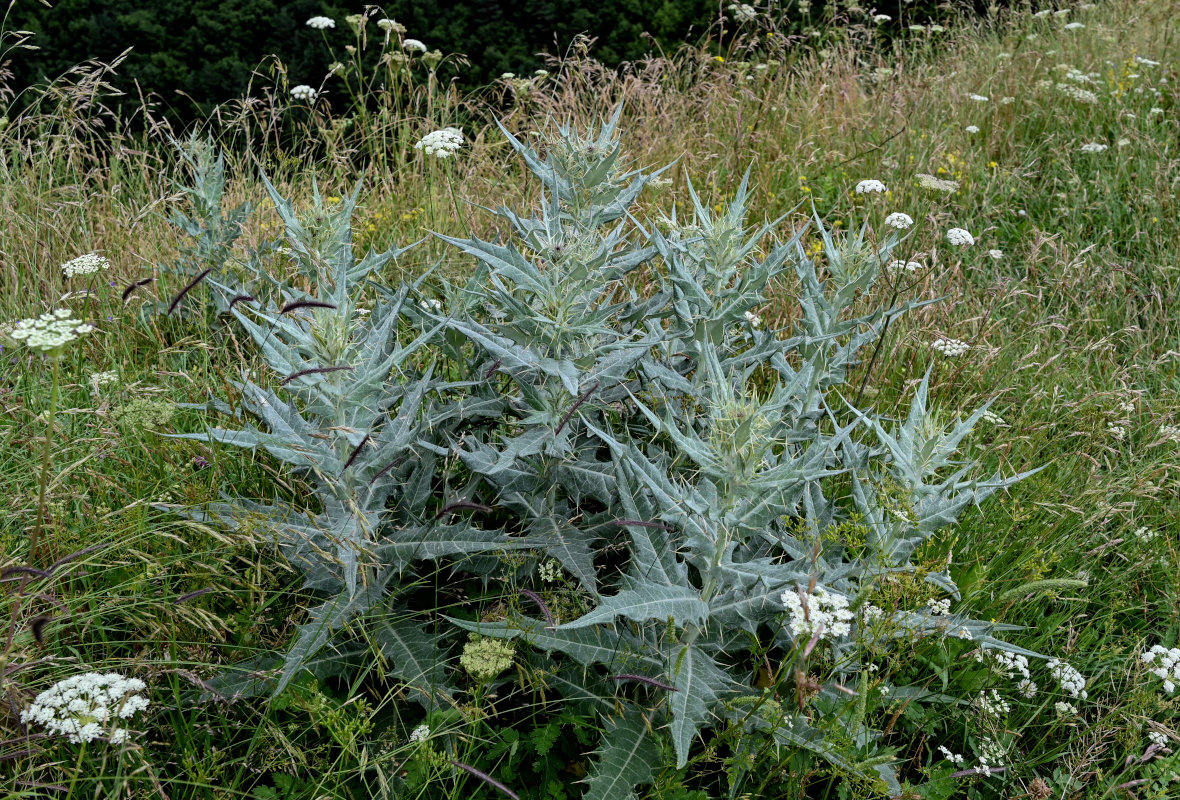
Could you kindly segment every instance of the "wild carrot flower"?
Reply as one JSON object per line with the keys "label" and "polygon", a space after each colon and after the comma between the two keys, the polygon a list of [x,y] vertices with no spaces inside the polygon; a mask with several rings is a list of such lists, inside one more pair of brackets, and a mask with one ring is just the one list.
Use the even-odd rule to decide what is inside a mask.
{"label": "wild carrot flower", "polygon": [[402,46],[406,51],[413,52],[425,53],[428,48],[424,43],[416,39],[409,38],[404,40]]}
{"label": "wild carrot flower", "polygon": [[893,212],[886,217],[884,221],[885,225],[896,228],[903,231],[913,225],[913,218],[902,212]]}
{"label": "wild carrot flower", "polygon": [[379,29],[385,32],[392,32],[404,34],[406,30],[405,26],[390,19],[381,19],[376,22]]}
{"label": "wild carrot flower", "polygon": [[941,353],[948,358],[958,357],[968,351],[971,347],[967,343],[956,339],[942,339],[940,338],[931,343],[931,348]]}
{"label": "wild carrot flower", "polygon": [[437,130],[427,134],[414,145],[415,149],[422,150],[428,155],[433,155],[445,159],[455,154],[464,145],[464,136],[459,128],[449,127],[441,130]]}
{"label": "wild carrot flower", "polygon": [[317,96],[317,91],[308,85],[297,85],[291,89],[291,96],[295,99],[313,103]]}
{"label": "wild carrot flower", "polygon": [[1142,660],[1147,664],[1152,665],[1151,673],[1163,680],[1163,687],[1166,693],[1171,694],[1175,691],[1177,681],[1180,681],[1180,648],[1165,648],[1160,645],[1155,645],[1142,655]]}
{"label": "wild carrot flower", "polygon": [[959,183],[952,180],[938,178],[932,175],[919,172],[916,176],[920,187],[937,191],[948,193],[955,193],[959,188]]}
{"label": "wild carrot flower", "polygon": [[21,713],[21,721],[25,724],[36,723],[52,734],[64,736],[72,743],[89,742],[104,736],[114,745],[127,740],[128,730],[117,726],[118,720],[127,720],[148,707],[150,701],[138,694],[147,688],[144,682],[135,678],[126,678],[116,673],[101,674],[89,672],[63,680],[37,695],[32,705]]}
{"label": "wild carrot flower", "polygon": [[887,14],[877,14],[872,17],[874,22],[880,24],[892,21],[892,17]]}
{"label": "wild carrot flower", "polygon": [[1085,680],[1080,672],[1067,663],[1058,659],[1051,659],[1047,665],[1053,676],[1058,682],[1061,689],[1075,699],[1087,699],[1088,695],[1085,689]]}
{"label": "wild carrot flower", "polygon": [[429,737],[431,732],[429,725],[425,724],[420,724],[409,734],[409,742],[413,744],[419,744],[426,741]]}
{"label": "wild carrot flower", "polygon": [[822,587],[817,587],[812,594],[803,593],[793,587],[783,591],[781,599],[789,615],[788,625],[793,636],[797,638],[808,638],[818,635],[819,639],[846,636],[850,631],[853,614],[848,608],[848,600],[842,595],[830,593]]}
{"label": "wild carrot flower", "polygon": [[1065,30],[1074,30],[1081,29],[1086,27],[1083,23],[1074,21],[1066,24],[1063,28]]}
{"label": "wild carrot flower", "polygon": [[73,259],[63,264],[61,268],[66,278],[84,275],[89,275],[108,268],[109,263],[106,258],[95,253],[89,253]]}
{"label": "wild carrot flower", "polygon": [[977,102],[988,102],[990,97],[977,94],[969,94],[968,97],[971,100]]}
{"label": "wild carrot flower", "polygon": [[1100,143],[1091,142],[1082,145],[1079,150],[1084,153],[1099,153],[1108,149],[1108,145]]}
{"label": "wild carrot flower", "polygon": [[888,265],[889,273],[894,274],[906,273],[913,274],[922,268],[922,264],[914,261],[909,261],[895,260]]}
{"label": "wild carrot flower", "polygon": [[856,194],[883,193],[887,190],[884,183],[878,180],[872,179],[860,181],[855,188]]}
{"label": "wild carrot flower", "polygon": [[335,21],[331,18],[324,16],[313,16],[307,20],[306,25],[314,29],[323,30],[337,27]]}
{"label": "wild carrot flower", "polygon": [[988,251],[988,255],[994,260],[1001,260],[1003,257],[1003,252],[997,249],[992,249]]}
{"label": "wild carrot flower", "polygon": [[966,133],[974,134],[979,133],[980,129],[977,125],[968,125],[965,129]]}
{"label": "wild carrot flower", "polygon": [[947,231],[946,237],[949,243],[955,246],[969,246],[975,243],[974,237],[967,230],[960,228],[952,228]]}
{"label": "wild carrot flower", "polygon": [[47,353],[60,352],[68,343],[95,330],[92,326],[73,317],[73,312],[67,309],[58,309],[51,313],[43,314],[36,318],[25,319],[16,323],[8,334],[11,339],[24,342],[27,347]]}

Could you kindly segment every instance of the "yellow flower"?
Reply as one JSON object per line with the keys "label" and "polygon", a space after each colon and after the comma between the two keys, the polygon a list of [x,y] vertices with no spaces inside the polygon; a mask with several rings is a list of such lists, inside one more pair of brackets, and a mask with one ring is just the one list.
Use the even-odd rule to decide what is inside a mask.
{"label": "yellow flower", "polygon": [[714,56],[714,60],[719,63],[724,63],[725,59],[721,56],[717,55],[719,56]]}
{"label": "yellow flower", "polygon": [[997,162],[993,160],[994,161],[989,161],[988,166],[989,168],[993,168],[994,169],[998,167],[998,163]]}

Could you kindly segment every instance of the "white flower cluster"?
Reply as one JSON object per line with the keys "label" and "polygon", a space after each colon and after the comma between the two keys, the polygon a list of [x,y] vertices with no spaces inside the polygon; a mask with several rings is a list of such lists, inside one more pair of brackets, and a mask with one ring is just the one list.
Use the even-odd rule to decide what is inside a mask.
{"label": "white flower cluster", "polygon": [[433,155],[445,159],[455,154],[464,145],[464,136],[459,128],[449,127],[444,129],[431,132],[425,136],[414,145],[415,149],[422,150],[428,155]]}
{"label": "white flower cluster", "polygon": [[1180,682],[1180,648],[1173,647],[1169,649],[1159,645],[1155,645],[1141,656],[1145,663],[1154,665],[1150,672],[1163,680],[1163,687],[1166,693],[1171,694],[1176,690],[1176,682]]}
{"label": "white flower cluster", "polygon": [[1160,426],[1159,433],[1164,439],[1172,442],[1180,444],[1180,426],[1164,424]]}
{"label": "white flower cluster", "polygon": [[859,181],[854,190],[857,194],[882,193],[887,191],[885,184],[879,180],[871,179]]}
{"label": "white flower cluster", "polygon": [[1070,84],[1060,83],[1056,83],[1055,88],[1070,98],[1082,103],[1089,104],[1096,104],[1100,98],[1092,91]]}
{"label": "white flower cluster", "polygon": [[727,7],[734,17],[739,22],[750,22],[756,19],[757,15],[756,11],[751,5],[744,3],[730,3]]}
{"label": "white flower cluster", "polygon": [[46,352],[58,350],[70,342],[94,330],[92,326],[73,317],[73,312],[67,309],[58,309],[51,313],[42,314],[37,318],[24,319],[15,324],[9,335],[14,340],[23,341],[29,348]]}
{"label": "white flower cluster", "polygon": [[431,732],[430,727],[426,724],[420,724],[409,734],[409,742],[412,744],[419,744],[426,741],[429,737]]}
{"label": "white flower cluster", "polygon": [[903,273],[913,274],[922,268],[922,264],[918,262],[910,261],[895,260],[888,265],[889,272],[895,275]]}
{"label": "white flower cluster", "polygon": [[1099,153],[1108,149],[1108,145],[1100,143],[1091,142],[1083,144],[1079,149],[1082,153]]}
{"label": "white flower cluster", "polygon": [[291,96],[295,99],[310,102],[314,102],[317,96],[316,90],[308,85],[297,85],[291,89]]}
{"label": "white flower cluster", "polygon": [[968,97],[971,100],[977,102],[988,102],[990,97],[977,94],[969,94]]}
{"label": "white flower cluster", "polygon": [[989,689],[981,692],[975,701],[974,705],[986,716],[998,717],[1010,711],[1010,706],[995,689]]}
{"label": "white flower cluster", "polygon": [[106,258],[95,253],[89,253],[68,261],[61,266],[64,274],[67,278],[83,275],[90,275],[108,268],[109,263]]}
{"label": "white flower cluster", "polygon": [[969,231],[961,228],[950,228],[946,234],[946,238],[951,245],[958,246],[969,246],[975,244],[975,239]]}
{"label": "white flower cluster", "polygon": [[996,414],[989,409],[982,411],[981,420],[996,427],[1008,427],[1008,424],[1000,415]]}
{"label": "white flower cluster", "polygon": [[1147,543],[1155,539],[1158,535],[1158,533],[1149,527],[1143,526],[1136,529],[1133,534],[1135,538],[1141,542]]}
{"label": "white flower cluster", "polygon": [[425,53],[428,48],[422,41],[416,39],[408,38],[404,40],[402,45],[403,49],[410,52],[414,52]]}
{"label": "white flower cluster", "polygon": [[965,129],[966,132],[970,134],[976,134],[980,132],[980,128],[975,125],[968,125]]}
{"label": "white flower cluster", "polygon": [[949,358],[957,357],[965,353],[970,349],[970,345],[960,340],[954,339],[940,339],[933,341],[931,347],[945,356]]}
{"label": "white flower cluster", "polygon": [[1126,427],[1115,422],[1111,422],[1107,424],[1107,433],[1117,440],[1121,441],[1126,437],[1127,431]]}
{"label": "white flower cluster", "polygon": [[1086,27],[1083,23],[1074,21],[1076,22],[1070,22],[1063,26],[1063,30],[1075,30],[1082,29]]}
{"label": "white flower cluster", "polygon": [[72,743],[89,742],[104,736],[114,745],[127,741],[129,733],[125,728],[107,726],[119,720],[127,720],[148,707],[150,701],[138,694],[146,689],[146,684],[137,678],[126,678],[116,673],[101,674],[90,672],[63,680],[37,695],[32,705],[21,714],[22,724],[36,723],[47,729],[48,733],[65,736]]}
{"label": "white flower cluster", "polygon": [[804,594],[793,588],[787,589],[782,596],[782,601],[790,616],[789,625],[792,635],[796,638],[809,638],[818,634],[820,639],[844,636],[850,632],[853,615],[848,608],[848,600],[841,595],[830,593],[822,587],[817,587],[813,594]]}
{"label": "white flower cluster", "polygon": [[1003,766],[1006,747],[1000,742],[986,736],[981,738],[979,746],[979,763],[974,769],[977,774],[986,776],[990,774],[991,768]]}
{"label": "white flower cluster", "polygon": [[892,21],[892,17],[887,14],[877,14],[872,17],[874,22],[880,24]]}
{"label": "white flower cluster", "polygon": [[311,28],[319,30],[332,29],[336,27],[335,21],[331,18],[324,16],[313,16],[307,20],[306,25]]}
{"label": "white flower cluster", "polygon": [[884,221],[885,225],[901,230],[907,229],[913,225],[913,218],[902,212],[893,212],[886,217]]}
{"label": "white flower cluster", "polygon": [[951,600],[947,598],[940,600],[931,597],[926,604],[928,611],[931,616],[944,616],[950,613]]}
{"label": "white flower cluster", "polygon": [[958,766],[962,764],[964,760],[964,756],[954,753],[944,746],[939,746],[938,749],[945,757],[950,762],[954,765]]}
{"label": "white flower cluster", "polygon": [[379,29],[385,32],[405,33],[406,29],[405,26],[390,19],[384,18],[377,21],[377,25]]}
{"label": "white flower cluster", "polygon": [[1053,706],[1058,717],[1063,718],[1075,716],[1078,714],[1078,709],[1072,704],[1062,701],[1057,701]]}
{"label": "white flower cluster", "polygon": [[538,575],[543,582],[548,583],[553,583],[559,581],[562,576],[562,568],[560,563],[555,559],[549,559],[541,563],[538,567]]}
{"label": "white flower cluster", "polygon": [[1048,666],[1053,676],[1058,681],[1060,689],[1075,699],[1080,699],[1084,700],[1088,698],[1088,694],[1085,689],[1085,680],[1081,673],[1067,663],[1058,659],[1053,659],[1048,662]]}

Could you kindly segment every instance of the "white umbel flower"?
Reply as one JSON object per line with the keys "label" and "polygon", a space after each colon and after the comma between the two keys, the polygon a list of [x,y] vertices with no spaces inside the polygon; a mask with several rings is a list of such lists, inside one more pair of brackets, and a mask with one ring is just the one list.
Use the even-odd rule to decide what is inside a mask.
{"label": "white umbel flower", "polygon": [[149,701],[139,694],[147,688],[144,682],[135,678],[127,678],[115,673],[102,674],[89,672],[63,680],[37,695],[32,705],[21,713],[21,723],[39,725],[52,735],[64,736],[72,743],[83,743],[106,737],[113,745],[126,741],[129,731],[118,726],[119,720],[127,720],[148,707]]}
{"label": "white umbel flower", "polygon": [[887,14],[875,14],[872,19],[876,23],[881,24],[886,23],[892,21],[892,17]]}
{"label": "white umbel flower", "polygon": [[856,194],[881,193],[886,192],[886,187],[884,183],[878,180],[872,179],[860,181],[855,188]]}
{"label": "white umbel flower", "polygon": [[910,216],[902,212],[893,212],[886,217],[884,221],[885,225],[901,230],[905,230],[912,226],[914,220]]}
{"label": "white umbel flower", "polygon": [[988,251],[988,255],[994,260],[1002,260],[1003,256],[1003,252],[998,249],[992,249]]}
{"label": "white umbel flower", "polygon": [[955,358],[965,353],[970,349],[970,345],[960,340],[954,339],[944,339],[940,338],[931,343],[931,348],[941,353],[948,358]]}
{"label": "white umbel flower", "polygon": [[762,324],[762,316],[751,311],[745,311],[745,318],[752,328],[759,328]]}
{"label": "white umbel flower", "polygon": [[975,134],[979,133],[980,129],[977,125],[968,125],[965,129],[966,132],[970,134]]}
{"label": "white umbel flower", "polygon": [[291,95],[293,99],[309,102],[314,102],[317,96],[316,90],[308,85],[297,85],[291,89]]}
{"label": "white umbel flower", "polygon": [[306,25],[311,28],[318,30],[332,29],[336,27],[336,23],[332,18],[324,16],[313,16],[307,20]]}
{"label": "white umbel flower", "polygon": [[416,39],[408,38],[404,40],[402,45],[403,49],[410,52],[416,52],[423,53],[427,51],[427,47],[424,43]]}
{"label": "white umbel flower", "polygon": [[61,268],[66,278],[93,274],[108,268],[110,262],[104,257],[93,252],[75,258],[63,264]]}
{"label": "white umbel flower", "polygon": [[1076,22],[1070,22],[1063,26],[1063,30],[1075,30],[1082,29],[1086,27],[1083,23],[1074,21]]}
{"label": "white umbel flower", "polygon": [[895,275],[903,273],[913,274],[922,268],[922,264],[914,261],[909,261],[895,260],[888,265],[889,272]]}
{"label": "white umbel flower", "polygon": [[1082,153],[1099,153],[1108,149],[1108,145],[1101,143],[1092,142],[1083,144],[1079,149]]}
{"label": "white umbel flower", "polygon": [[1087,699],[1088,695],[1085,689],[1085,680],[1080,672],[1067,663],[1058,659],[1051,659],[1047,665],[1054,677],[1058,682],[1061,689],[1075,699]]}
{"label": "white umbel flower", "polygon": [[73,317],[73,312],[67,309],[58,309],[51,313],[43,314],[36,318],[25,319],[16,323],[8,334],[11,339],[24,342],[28,348],[48,353],[58,351],[72,341],[95,330],[92,326]]}
{"label": "white umbel flower", "polygon": [[789,615],[788,625],[793,636],[797,639],[808,639],[816,635],[820,639],[846,636],[850,631],[853,614],[848,608],[848,599],[841,595],[832,593],[818,586],[812,594],[806,594],[792,587],[783,592],[782,601]]}
{"label": "white umbel flower", "polygon": [[444,129],[431,132],[426,135],[414,145],[415,149],[421,150],[428,155],[432,155],[445,159],[455,154],[464,145],[464,136],[459,128],[449,127]]}
{"label": "white umbel flower", "polygon": [[946,236],[949,243],[955,246],[969,246],[974,244],[975,240],[971,233],[964,229],[960,228],[952,228],[947,231]]}
{"label": "white umbel flower", "polygon": [[429,737],[431,732],[430,727],[426,724],[420,724],[409,734],[409,742],[413,744],[418,744],[426,741]]}
{"label": "white umbel flower", "polygon": [[987,96],[976,94],[971,94],[967,96],[971,100],[975,102],[989,102],[989,97]]}

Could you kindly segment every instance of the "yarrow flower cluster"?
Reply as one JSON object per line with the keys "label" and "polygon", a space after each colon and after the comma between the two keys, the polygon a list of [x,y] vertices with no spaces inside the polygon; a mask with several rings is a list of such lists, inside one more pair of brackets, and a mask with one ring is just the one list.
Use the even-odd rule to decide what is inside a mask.
{"label": "yarrow flower cluster", "polygon": [[324,16],[313,16],[307,20],[306,25],[311,28],[319,30],[332,29],[336,27],[335,21],[331,18]]}
{"label": "yarrow flower cluster", "polygon": [[1047,665],[1054,678],[1058,681],[1060,689],[1075,699],[1087,699],[1088,695],[1085,689],[1085,680],[1080,672],[1067,663],[1058,659],[1051,659]]}
{"label": "yarrow flower cluster", "polygon": [[25,724],[35,723],[43,727],[51,734],[64,736],[72,743],[89,742],[99,738],[107,738],[110,743],[118,744],[127,740],[130,731],[115,724],[120,720],[127,720],[148,707],[149,701],[138,693],[147,689],[145,682],[135,678],[126,678],[116,673],[101,674],[89,672],[63,680],[37,695],[32,705],[21,713],[21,721]]}
{"label": "yarrow flower cluster", "polygon": [[856,194],[881,193],[886,192],[886,187],[884,183],[878,180],[872,179],[860,181],[855,188]]}
{"label": "yarrow flower cluster", "polygon": [[950,358],[958,357],[970,349],[970,345],[960,340],[954,339],[942,339],[940,338],[931,343],[931,348]]}
{"label": "yarrow flower cluster", "polygon": [[433,155],[445,159],[455,154],[464,145],[464,136],[459,128],[449,127],[441,130],[437,130],[427,134],[414,145],[415,149],[422,150],[428,155]]}
{"label": "yarrow flower cluster", "polygon": [[902,212],[893,212],[886,217],[884,221],[885,225],[901,230],[907,229],[913,225],[913,218]]}
{"label": "yarrow flower cluster", "polygon": [[88,253],[62,264],[63,273],[67,278],[85,275],[91,275],[108,268],[109,262],[106,258],[95,253]]}
{"label": "yarrow flower cluster", "polygon": [[788,624],[794,638],[808,638],[818,635],[819,639],[840,637],[847,635],[851,629],[850,623],[854,615],[848,608],[848,601],[843,595],[830,593],[822,587],[817,587],[812,594],[802,593],[793,588],[785,590],[782,596],[782,601],[790,617]]}
{"label": "yarrow flower cluster", "polygon": [[955,246],[969,246],[975,244],[975,239],[969,231],[961,228],[952,228],[947,231],[946,236],[949,243]]}
{"label": "yarrow flower cluster", "polygon": [[28,348],[48,353],[59,350],[72,341],[95,330],[92,326],[73,317],[73,312],[67,309],[58,309],[51,313],[42,314],[37,318],[24,319],[16,323],[8,335],[15,340],[24,342]]}
{"label": "yarrow flower cluster", "polygon": [[312,102],[317,98],[317,93],[315,89],[308,85],[297,85],[291,89],[291,95],[293,99]]}
{"label": "yarrow flower cluster", "polygon": [[1180,682],[1180,648],[1173,647],[1169,649],[1159,645],[1155,645],[1142,655],[1142,660],[1147,664],[1153,665],[1151,673],[1163,680],[1163,687],[1166,693],[1171,694],[1176,690],[1176,682]]}
{"label": "yarrow flower cluster", "polygon": [[932,598],[927,601],[926,605],[928,609],[929,614],[933,616],[944,616],[950,613],[951,600],[949,598],[939,599]]}

